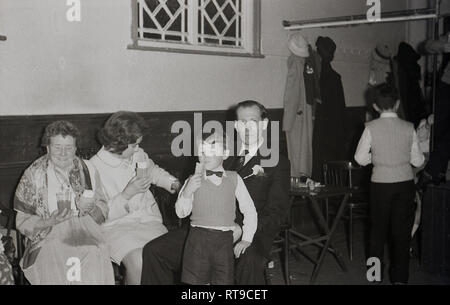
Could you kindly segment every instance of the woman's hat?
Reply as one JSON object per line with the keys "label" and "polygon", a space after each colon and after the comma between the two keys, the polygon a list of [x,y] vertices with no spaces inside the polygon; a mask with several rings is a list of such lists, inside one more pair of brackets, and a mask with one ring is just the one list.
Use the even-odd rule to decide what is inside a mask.
{"label": "woman's hat", "polygon": [[308,44],[308,43],[304,37],[298,32],[293,32],[295,33],[290,34],[288,40],[288,47],[291,52],[295,55],[302,57],[309,57]]}

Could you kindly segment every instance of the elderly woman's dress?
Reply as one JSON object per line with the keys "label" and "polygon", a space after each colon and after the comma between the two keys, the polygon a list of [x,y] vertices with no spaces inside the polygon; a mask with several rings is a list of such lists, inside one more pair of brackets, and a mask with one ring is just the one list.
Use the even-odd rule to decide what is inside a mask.
{"label": "elderly woman's dress", "polygon": [[103,232],[109,246],[112,260],[119,264],[125,256],[133,250],[141,248],[151,240],[167,232],[167,230],[162,221],[162,217],[157,204],[150,190],[135,195],[128,201],[121,194],[129,182],[136,173],[136,168],[137,162],[146,162],[151,183],[163,188],[169,191],[175,178],[168,173],[153,162],[143,150],[139,148],[130,159],[124,159],[108,151],[102,147],[97,154],[90,160],[95,166],[100,175],[101,185],[108,201],[109,213],[108,218],[103,225]]}
{"label": "elderly woman's dress", "polygon": [[[24,173],[20,181],[15,194],[14,206],[17,213],[16,224],[19,231],[26,236],[26,248],[21,262],[21,266],[28,281],[32,284],[114,284],[114,276],[108,250],[99,223],[103,222],[106,217],[108,210],[104,195],[99,187],[99,179],[98,174],[92,164],[87,161],[75,157],[73,166],[69,173],[69,184],[64,186],[72,195],[71,206],[75,216],[65,221],[43,230],[37,230],[35,226],[40,219],[47,219],[57,208],[56,193],[60,191],[63,186],[58,178],[55,167],[46,154],[34,162]],[[76,204],[86,189],[94,192],[95,206],[88,214],[76,217],[79,213]]]}

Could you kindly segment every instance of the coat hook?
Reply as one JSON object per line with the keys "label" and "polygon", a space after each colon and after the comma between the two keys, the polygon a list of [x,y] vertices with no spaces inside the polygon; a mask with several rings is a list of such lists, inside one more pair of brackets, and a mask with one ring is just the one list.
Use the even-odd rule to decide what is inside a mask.
{"label": "coat hook", "polygon": [[0,35],[0,41],[6,41],[7,39],[7,37],[3,35]]}

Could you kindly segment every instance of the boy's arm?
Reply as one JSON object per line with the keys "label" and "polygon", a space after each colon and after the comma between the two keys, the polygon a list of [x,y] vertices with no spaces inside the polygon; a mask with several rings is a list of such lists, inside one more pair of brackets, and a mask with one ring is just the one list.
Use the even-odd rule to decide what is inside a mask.
{"label": "boy's arm", "polygon": [[256,209],[253,201],[241,177],[237,174],[237,184],[236,188],[235,195],[238,201],[240,211],[241,211],[244,216],[243,223],[242,232],[243,230],[242,236],[242,240],[251,243],[254,235],[257,229],[257,221],[258,221]]}
{"label": "boy's arm", "polygon": [[180,218],[184,218],[191,214],[192,210],[193,196],[192,194],[190,197],[183,196],[183,192],[186,186],[189,179],[187,179],[184,184],[179,193],[178,198],[175,204],[175,208],[177,216]]}
{"label": "boy's arm", "polygon": [[413,131],[413,139],[410,156],[410,162],[414,167],[418,167],[422,166],[425,160],[424,154],[422,152],[419,147],[419,142],[418,137],[416,131]]}
{"label": "boy's arm", "polygon": [[354,159],[355,157],[356,162],[362,166],[365,166],[371,163],[371,155],[370,151],[371,147],[371,135],[369,129],[366,127],[359,141],[355,154]]}

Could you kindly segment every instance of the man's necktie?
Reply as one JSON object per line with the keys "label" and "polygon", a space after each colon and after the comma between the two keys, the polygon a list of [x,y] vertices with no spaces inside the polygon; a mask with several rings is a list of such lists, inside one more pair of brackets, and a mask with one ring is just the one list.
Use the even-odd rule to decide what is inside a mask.
{"label": "man's necktie", "polygon": [[247,156],[249,152],[248,150],[244,150],[244,154],[238,157],[238,161],[236,171],[240,170],[244,165],[245,161],[246,154]]}
{"label": "man's necktie", "polygon": [[220,178],[223,176],[223,172],[221,171],[216,171],[206,170],[206,176],[216,175],[217,176]]}

